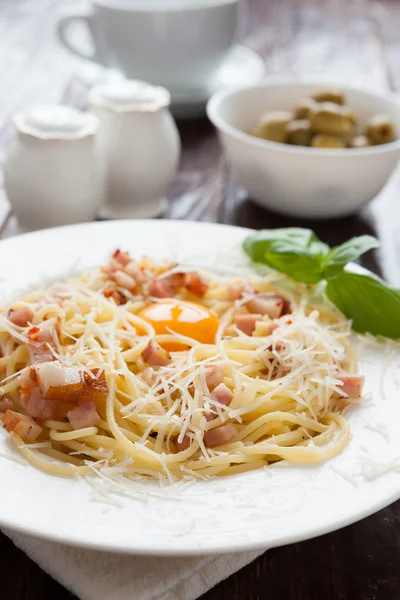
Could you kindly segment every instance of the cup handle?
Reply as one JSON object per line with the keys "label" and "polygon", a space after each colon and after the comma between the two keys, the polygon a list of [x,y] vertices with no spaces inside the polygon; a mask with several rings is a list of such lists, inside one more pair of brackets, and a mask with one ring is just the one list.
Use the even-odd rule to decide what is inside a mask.
{"label": "cup handle", "polygon": [[93,47],[95,48],[93,30],[92,16],[91,12],[81,12],[83,13],[62,16],[57,24],[57,32],[58,38],[62,45],[68,49],[72,53],[81,58],[95,62],[100,64],[99,57],[95,49],[90,55],[73,43],[71,41],[69,33],[70,26],[74,23],[79,22],[84,22],[90,33]]}

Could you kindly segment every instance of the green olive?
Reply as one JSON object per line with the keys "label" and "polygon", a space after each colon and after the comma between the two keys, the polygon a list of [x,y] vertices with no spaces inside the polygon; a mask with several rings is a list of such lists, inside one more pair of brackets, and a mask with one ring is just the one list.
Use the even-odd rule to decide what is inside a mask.
{"label": "green olive", "polygon": [[311,142],[311,146],[315,148],[345,148],[346,144],[344,140],[338,136],[330,134],[320,133],[313,137]]}
{"label": "green olive", "polygon": [[352,148],[361,148],[368,147],[373,145],[371,140],[370,140],[368,136],[364,135],[358,135],[353,137],[350,141],[349,146]]}
{"label": "green olive", "polygon": [[341,115],[342,113],[353,125],[357,125],[359,118],[357,114],[352,110],[349,108],[345,106],[344,106],[340,108]]}
{"label": "green olive", "polygon": [[317,105],[315,101],[309,98],[304,98],[298,102],[295,106],[293,110],[293,116],[295,120],[302,119],[308,119],[311,112]]}
{"label": "green olive", "polygon": [[311,127],[314,133],[325,133],[340,136],[348,136],[352,134],[353,130],[353,125],[347,117],[341,112],[340,108],[333,104],[324,103],[321,107],[311,113],[310,119]]}
{"label": "green olive", "polygon": [[371,140],[372,140],[373,144],[384,144],[393,141],[396,137],[394,124],[388,116],[383,114],[378,114],[369,119],[366,126],[366,133]]}
{"label": "green olive", "polygon": [[292,117],[291,112],[281,111],[272,111],[263,114],[261,118],[253,132],[254,135],[260,138],[267,140],[284,143],[286,140],[286,127]]}
{"label": "green olive", "polygon": [[330,102],[334,103],[338,105],[345,105],[345,98],[343,94],[339,90],[331,89],[319,89],[314,91],[311,95],[312,99],[317,102]]}
{"label": "green olive", "polygon": [[311,141],[312,135],[310,124],[308,120],[304,119],[292,120],[294,121],[289,122],[286,128],[286,139],[287,143],[296,145],[305,146],[309,146]]}

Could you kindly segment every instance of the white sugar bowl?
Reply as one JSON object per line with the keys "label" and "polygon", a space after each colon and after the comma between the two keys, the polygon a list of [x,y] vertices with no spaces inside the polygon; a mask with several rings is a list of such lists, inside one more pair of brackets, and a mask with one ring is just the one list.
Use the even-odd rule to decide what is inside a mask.
{"label": "white sugar bowl", "polygon": [[100,205],[104,202],[105,182],[103,159],[96,140],[99,123],[97,117],[89,113],[83,113],[66,106],[59,105],[37,109],[15,116],[13,120],[17,133],[16,139],[11,147],[4,166],[4,180],[6,193],[21,226],[29,230],[88,221],[95,217]]}
{"label": "white sugar bowl", "polygon": [[100,124],[99,138],[107,164],[107,199],[99,214],[103,218],[152,218],[162,213],[166,206],[165,191],[176,172],[180,157],[180,140],[177,128],[169,110],[170,94],[165,88],[153,86],[140,81],[123,80],[95,86],[88,97],[92,112],[99,118]]}

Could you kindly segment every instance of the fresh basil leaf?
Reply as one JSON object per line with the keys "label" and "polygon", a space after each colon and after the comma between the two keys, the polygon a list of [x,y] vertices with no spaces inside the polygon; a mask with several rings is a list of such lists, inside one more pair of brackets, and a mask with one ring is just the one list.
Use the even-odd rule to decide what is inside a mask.
{"label": "fresh basil leaf", "polygon": [[323,260],[323,276],[327,279],[335,275],[342,270],[347,263],[357,260],[360,256],[369,250],[380,246],[379,240],[369,235],[364,235],[359,237],[355,237],[340,245],[331,249]]}
{"label": "fresh basil leaf", "polygon": [[266,251],[302,253],[306,252],[313,255],[320,254],[326,254],[330,248],[321,242],[317,237],[312,230],[300,228],[281,228],[270,230],[262,230],[246,238],[243,244],[244,250],[254,262],[264,262],[264,256]]}
{"label": "fresh basil leaf", "polygon": [[321,270],[321,261],[319,256],[308,256],[305,254],[293,253],[289,252],[283,253],[279,253],[267,251],[265,253],[264,260],[267,265],[280,272],[284,273],[296,281],[311,284],[317,283],[322,279]]}
{"label": "fresh basil leaf", "polygon": [[243,248],[253,261],[264,264],[288,275],[297,281],[308,283],[316,283],[322,279],[321,266],[322,260],[329,250],[328,246],[320,241],[312,230],[299,228],[282,228],[273,230],[263,230],[249,237],[244,241]]}
{"label": "fresh basil leaf", "polygon": [[400,339],[400,292],[389,287],[382,281],[374,277],[342,271],[329,280],[326,287],[326,293],[328,297],[344,314],[348,318],[352,320],[354,330],[361,333],[369,332],[374,335],[394,339]]}

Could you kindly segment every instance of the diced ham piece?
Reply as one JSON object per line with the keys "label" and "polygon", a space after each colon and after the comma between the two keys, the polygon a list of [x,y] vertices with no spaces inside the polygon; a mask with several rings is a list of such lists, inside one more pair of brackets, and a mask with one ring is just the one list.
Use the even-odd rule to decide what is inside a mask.
{"label": "diced ham piece", "polygon": [[171,359],[169,352],[162,348],[158,343],[151,339],[142,353],[142,357],[144,361],[149,365],[154,366],[165,366],[169,364]]}
{"label": "diced ham piece", "polygon": [[184,279],[184,287],[191,293],[199,297],[204,297],[207,292],[209,286],[207,281],[199,273],[195,272],[186,272]]}
{"label": "diced ham piece", "polygon": [[[231,404],[233,397],[233,393],[224,383],[220,383],[214,390],[211,395],[212,399],[222,405],[227,406]],[[210,421],[218,417],[217,413],[214,406],[212,406],[210,411],[205,412],[206,421]]]}
{"label": "diced ham piece", "polygon": [[244,333],[248,335],[252,335],[255,330],[257,321],[262,321],[262,314],[244,314],[242,315],[237,315],[235,319],[235,324],[238,329]]}
{"label": "diced ham piece", "polygon": [[204,444],[208,447],[216,447],[228,443],[231,439],[235,437],[237,433],[236,427],[231,423],[226,424],[211,430],[204,433],[204,439],[203,437]]}
{"label": "diced ham piece", "polygon": [[191,444],[191,440],[189,436],[188,435],[184,435],[182,441],[183,442],[178,442],[178,438],[176,438],[175,443],[176,449],[180,452],[187,450],[190,446]]}
{"label": "diced ham piece", "polygon": [[247,309],[252,313],[256,313],[264,315],[268,315],[271,319],[279,318],[282,314],[284,306],[284,298],[280,296],[273,293],[268,293],[264,294],[260,294],[256,295],[246,303]]}
{"label": "diced ham piece", "polygon": [[124,252],[118,249],[112,254],[112,259],[118,262],[123,266],[125,266],[132,261],[132,260],[128,252]]}
{"label": "diced ham piece", "polygon": [[357,398],[361,397],[363,389],[365,378],[363,375],[347,373],[348,372],[340,372],[337,377],[342,383],[341,390],[344,394],[346,396],[350,398]]}
{"label": "diced ham piece", "polygon": [[26,306],[15,310],[11,309],[9,313],[9,320],[14,324],[18,326],[25,327],[30,323],[31,323],[34,316],[33,310],[29,307]]}
{"label": "diced ham piece", "polygon": [[100,419],[95,402],[91,400],[76,407],[67,413],[67,417],[71,425],[74,430],[81,429],[88,427],[94,427],[99,423]]}
{"label": "diced ham piece", "polygon": [[207,366],[206,369],[205,376],[207,385],[210,390],[214,388],[223,381],[224,373],[224,365],[219,363],[218,363]]}
{"label": "diced ham piece", "polygon": [[231,404],[233,397],[233,393],[224,383],[220,383],[214,390],[211,395],[212,399],[221,404],[227,406]]}
{"label": "diced ham piece", "polygon": [[14,405],[12,401],[8,398],[4,396],[0,397],[0,412],[4,412],[3,413],[14,408]]}
{"label": "diced ham piece", "polygon": [[42,431],[42,428],[32,419],[30,417],[11,410],[7,410],[2,419],[7,431],[14,432],[27,442],[34,442],[38,438]]}

